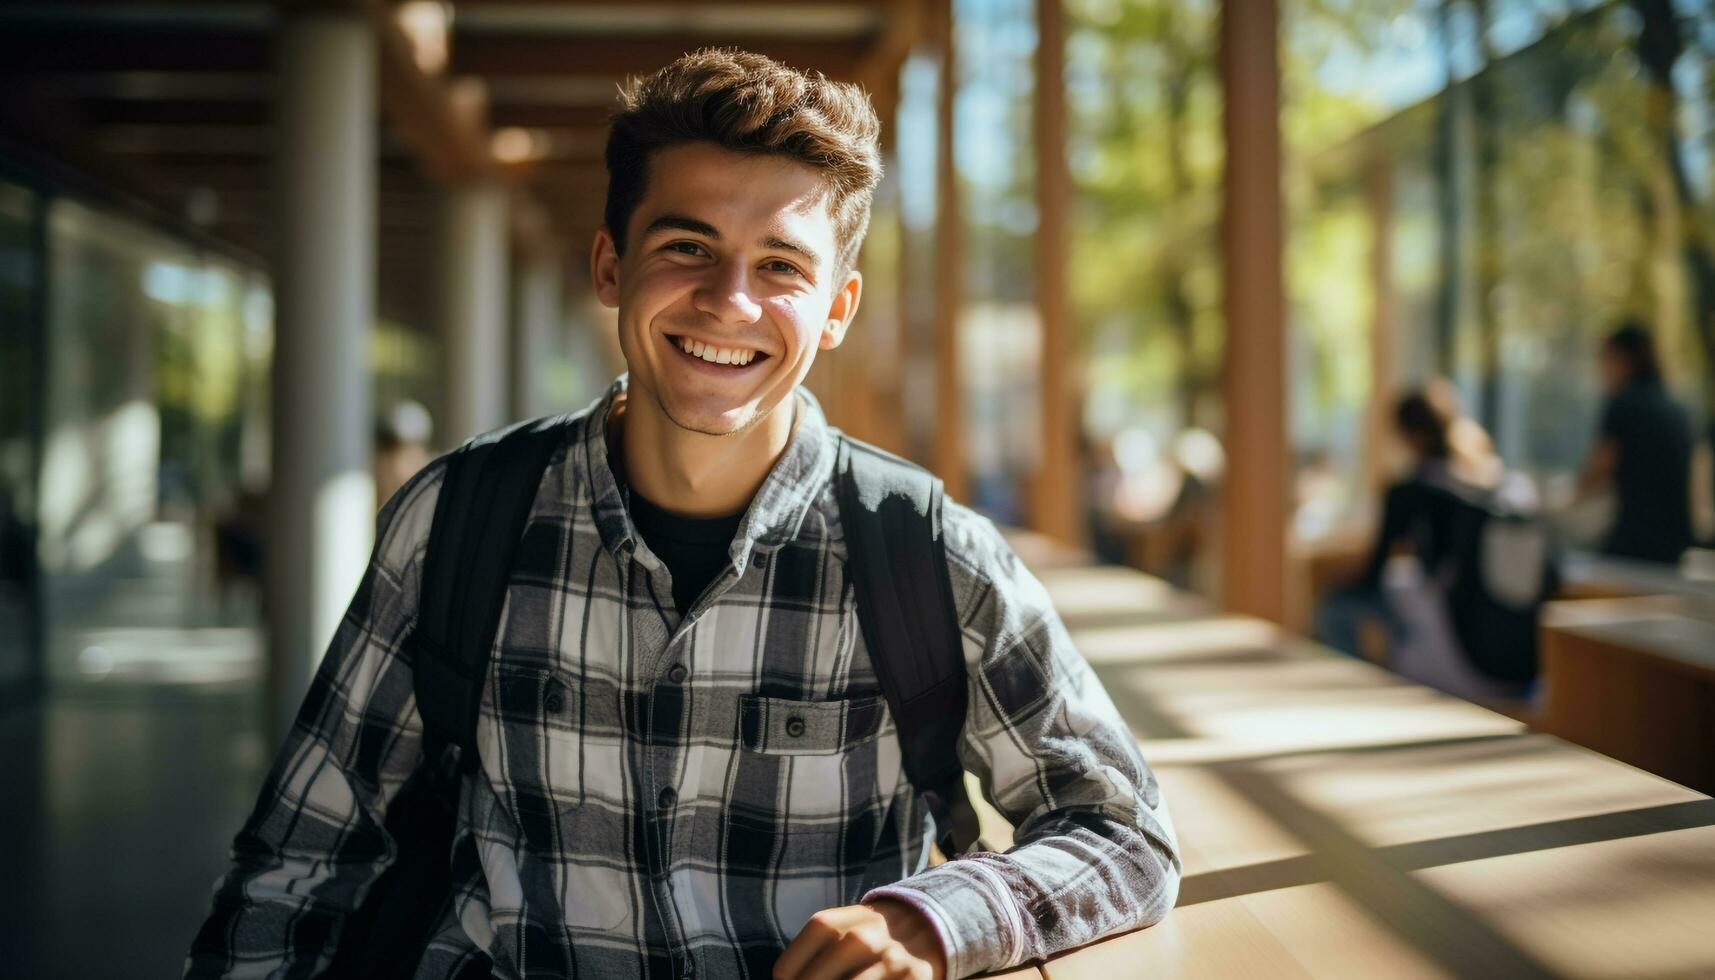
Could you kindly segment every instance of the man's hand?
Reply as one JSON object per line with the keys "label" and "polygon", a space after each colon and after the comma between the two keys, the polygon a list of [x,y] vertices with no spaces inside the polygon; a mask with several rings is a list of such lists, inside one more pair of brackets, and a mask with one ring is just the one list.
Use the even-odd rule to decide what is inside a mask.
{"label": "man's hand", "polygon": [[945,980],[946,958],[933,925],[920,912],[904,902],[882,898],[874,902],[825,910],[815,914],[783,952],[773,971],[773,980]]}

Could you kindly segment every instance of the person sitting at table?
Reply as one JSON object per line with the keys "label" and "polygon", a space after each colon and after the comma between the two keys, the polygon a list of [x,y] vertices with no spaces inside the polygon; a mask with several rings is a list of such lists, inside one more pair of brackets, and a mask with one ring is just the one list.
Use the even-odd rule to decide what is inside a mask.
{"label": "person sitting at table", "polygon": [[[1470,530],[1502,483],[1498,457],[1466,455],[1491,444],[1475,421],[1458,422],[1447,386],[1433,383],[1400,399],[1395,411],[1396,430],[1414,460],[1407,475],[1389,487],[1384,498],[1381,524],[1359,575],[1320,603],[1315,616],[1315,634],[1321,642],[1354,656],[1363,656],[1366,629],[1386,636],[1386,653],[1375,657],[1400,674],[1456,695],[1472,698],[1514,696],[1522,690],[1518,681],[1500,682],[1475,668],[1460,642],[1444,584],[1444,571],[1473,564],[1456,550],[1479,546]],[[1396,565],[1390,561],[1402,550],[1416,560]]]}
{"label": "person sitting at table", "polygon": [[1613,556],[1675,564],[1692,542],[1691,493],[1692,432],[1686,413],[1666,389],[1652,333],[1640,322],[1628,319],[1605,340],[1600,352],[1600,370],[1608,398],[1600,418],[1597,444],[1590,455],[1579,486],[1580,497],[1611,489],[1615,498],[1615,516],[1600,549]]}

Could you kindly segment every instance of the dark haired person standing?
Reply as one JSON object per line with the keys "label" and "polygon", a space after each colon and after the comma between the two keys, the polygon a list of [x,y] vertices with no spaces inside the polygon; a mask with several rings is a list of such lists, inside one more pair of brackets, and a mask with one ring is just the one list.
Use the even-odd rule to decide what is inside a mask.
{"label": "dark haired person standing", "polygon": [[[833,472],[837,437],[802,384],[818,351],[838,347],[858,308],[863,279],[854,268],[880,171],[877,116],[860,90],[747,53],[703,50],[626,87],[608,140],[608,207],[590,259],[597,296],[614,309],[629,373],[570,423],[540,482],[510,576],[476,722],[479,762],[461,777],[451,853],[452,890],[427,949],[412,956],[414,977],[740,977],[809,980],[955,977],[1004,968],[1162,918],[1174,902],[1181,870],[1172,826],[1150,767],[1037,582],[986,518],[947,500],[941,529],[969,698],[956,754],[1017,831],[1014,848],[928,865],[929,808],[904,775],[900,747],[855,610]],[[426,543],[449,464],[443,456],[402,488],[381,513],[375,555],[246,827],[186,966],[188,976],[312,976],[326,969],[349,917],[398,850],[386,827],[390,803],[424,763],[424,733],[405,639],[418,615]]]}
{"label": "dark haired person standing", "polygon": [[1608,398],[1600,419],[1598,444],[1590,457],[1580,487],[1585,492],[1611,487],[1616,499],[1615,521],[1603,541],[1602,550],[1615,556],[1675,564],[1692,542],[1691,489],[1692,433],[1686,412],[1671,396],[1664,383],[1654,340],[1647,328],[1637,321],[1627,321],[1605,340],[1600,353],[1601,374]]}

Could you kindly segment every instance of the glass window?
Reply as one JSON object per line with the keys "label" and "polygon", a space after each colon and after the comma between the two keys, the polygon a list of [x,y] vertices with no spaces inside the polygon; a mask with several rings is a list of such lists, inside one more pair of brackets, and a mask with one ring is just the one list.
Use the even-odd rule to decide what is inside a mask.
{"label": "glass window", "polygon": [[[1506,468],[1532,478],[1550,505],[1566,501],[1593,441],[1603,397],[1595,356],[1602,338],[1625,318],[1638,318],[1656,335],[1673,393],[1695,418],[1706,418],[1715,374],[1715,196],[1712,192],[1710,86],[1715,60],[1715,24],[1691,15],[1696,2],[1635,4],[1502,0],[1465,4],[1397,0],[1364,5],[1287,4],[1284,20],[1292,323],[1300,340],[1294,427],[1299,446],[1336,470],[1353,514],[1371,505],[1373,485],[1398,466],[1385,409],[1401,392],[1439,375],[1453,381],[1463,410],[1486,431]],[[1707,534],[1712,500],[1698,500]]]}
{"label": "glass window", "polygon": [[[267,287],[253,273],[227,260],[211,257],[149,227],[75,202],[55,201],[48,212],[50,291],[45,378],[40,551],[44,573],[49,675],[56,680],[98,679],[113,673],[155,677],[195,675],[217,659],[191,657],[189,633],[167,643],[160,632],[255,624],[259,591],[261,506],[267,478],[267,367],[271,351]],[[248,639],[223,652],[229,665],[249,671],[256,645]]]}

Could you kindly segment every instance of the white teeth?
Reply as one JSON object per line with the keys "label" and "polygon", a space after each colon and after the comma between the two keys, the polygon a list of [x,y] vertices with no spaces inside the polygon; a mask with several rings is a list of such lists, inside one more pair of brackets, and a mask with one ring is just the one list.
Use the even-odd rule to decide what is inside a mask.
{"label": "white teeth", "polygon": [[680,349],[691,355],[713,363],[743,366],[753,361],[757,354],[755,350],[718,348],[689,338],[680,338]]}

